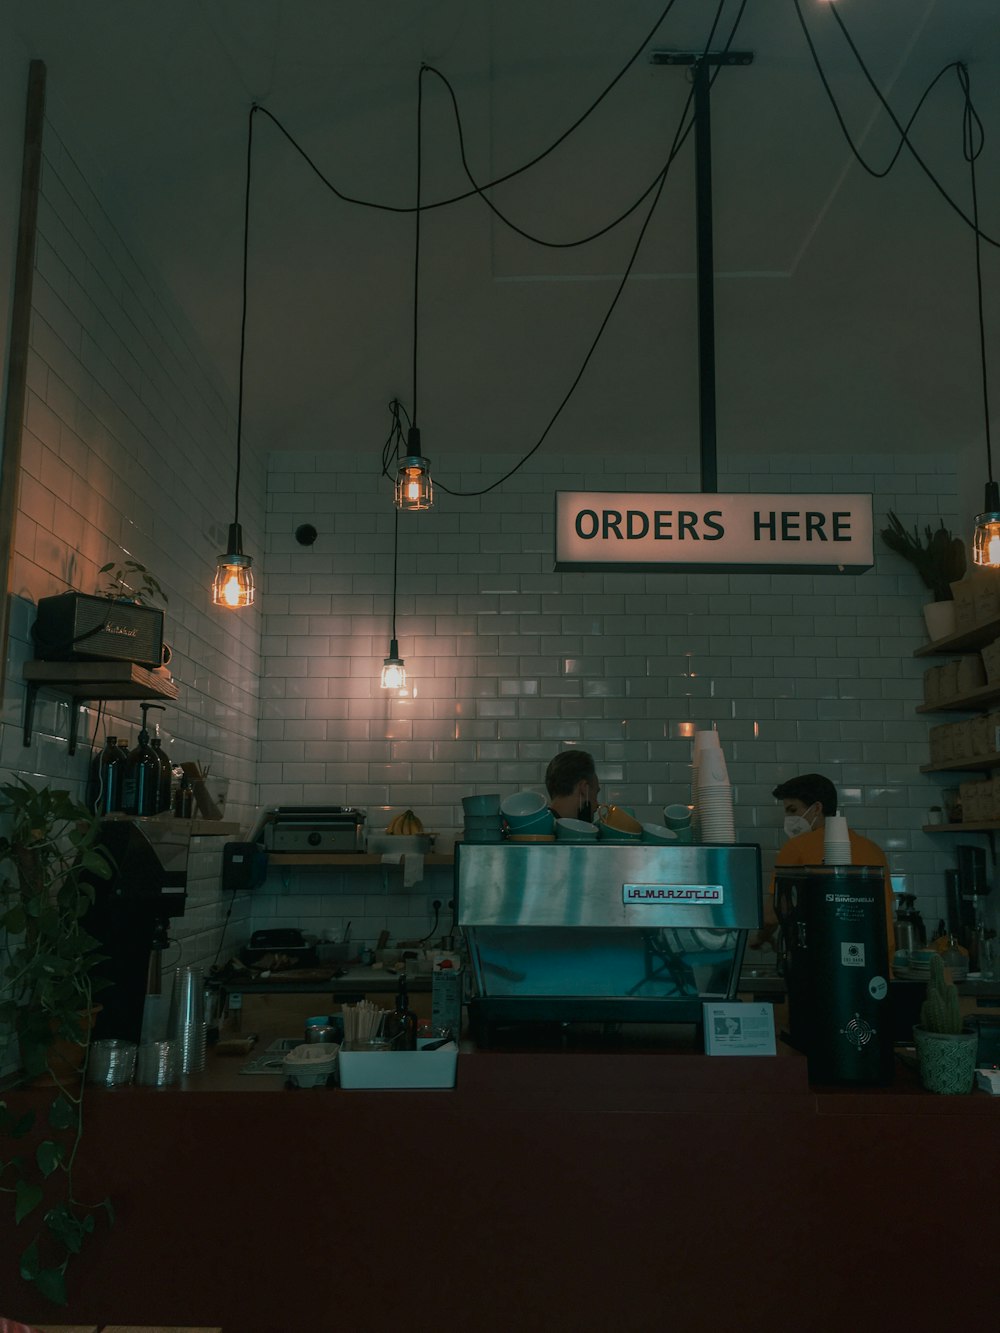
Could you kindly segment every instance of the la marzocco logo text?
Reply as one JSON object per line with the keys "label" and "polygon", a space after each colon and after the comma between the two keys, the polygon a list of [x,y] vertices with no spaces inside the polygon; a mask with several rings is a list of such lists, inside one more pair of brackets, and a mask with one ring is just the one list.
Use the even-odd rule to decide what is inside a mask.
{"label": "la marzocco logo text", "polygon": [[691,904],[720,903],[724,901],[723,885],[623,885],[623,901],[627,904],[658,903],[687,903]]}

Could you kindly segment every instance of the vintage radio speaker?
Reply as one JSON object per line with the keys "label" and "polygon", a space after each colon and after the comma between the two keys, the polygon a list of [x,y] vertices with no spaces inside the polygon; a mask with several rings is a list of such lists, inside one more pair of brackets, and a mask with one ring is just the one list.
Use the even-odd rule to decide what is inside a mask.
{"label": "vintage radio speaker", "polygon": [[37,660],[47,661],[83,661],[104,660],[127,661],[151,668],[161,666],[163,658],[163,611],[156,608],[69,591],[61,594],[40,599],[32,632]]}

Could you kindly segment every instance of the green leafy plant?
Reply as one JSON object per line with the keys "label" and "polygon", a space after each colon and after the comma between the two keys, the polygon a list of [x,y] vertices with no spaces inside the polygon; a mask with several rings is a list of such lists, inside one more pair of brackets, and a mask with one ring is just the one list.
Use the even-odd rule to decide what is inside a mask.
{"label": "green leafy plant", "polygon": [[110,562],[101,567],[98,573],[106,577],[100,591],[102,595],[112,600],[125,600],[141,604],[149,604],[158,599],[166,606],[168,598],[158,580],[144,565],[132,560],[125,560],[121,562]]}
{"label": "green leafy plant", "polygon": [[[82,1204],[74,1194],[74,1167],[83,1132],[83,1093],[93,995],[100,985],[93,977],[93,967],[102,960],[99,943],[84,929],[83,919],[95,896],[91,877],[110,878],[111,865],[99,845],[100,821],[65,790],[37,786],[19,778],[0,785],[0,813],[7,830],[0,840],[0,929],[4,932],[0,1026],[0,1055],[4,1064],[15,1037],[18,1043],[22,1083],[41,1082],[57,1089],[44,1121],[32,1107],[22,1112],[8,1101],[0,1101],[0,1192],[12,1195],[15,1224],[25,1227],[20,1274],[57,1305],[66,1303],[65,1276],[68,1263],[94,1228],[97,1212],[112,1213],[108,1202]],[[75,1050],[83,1069],[73,1071],[60,1053]]]}
{"label": "green leafy plant", "polygon": [[943,962],[939,955],[931,958],[926,1000],[921,1004],[920,1025],[927,1031],[948,1034],[959,1034],[964,1030],[957,988],[946,980]]}
{"label": "green leafy plant", "polygon": [[887,515],[889,526],[881,531],[881,536],[886,546],[914,565],[926,587],[932,591],[935,601],[946,601],[952,598],[951,583],[960,580],[966,572],[966,556],[964,543],[952,535],[940,519],[936,530],[926,525],[922,539],[916,524],[911,531],[905,528],[896,514],[890,510]]}

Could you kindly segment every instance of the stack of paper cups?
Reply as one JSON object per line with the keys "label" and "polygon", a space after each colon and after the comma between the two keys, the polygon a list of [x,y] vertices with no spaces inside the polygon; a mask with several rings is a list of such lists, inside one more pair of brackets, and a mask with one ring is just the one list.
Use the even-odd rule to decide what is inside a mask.
{"label": "stack of paper cups", "polygon": [[725,760],[715,729],[694,733],[694,801],[698,822],[700,841],[708,843],[735,843],[735,828],[731,787]]}
{"label": "stack of paper cups", "polygon": [[171,1034],[177,1040],[180,1057],[180,1068],[183,1073],[201,1072],[205,1066],[206,1042],[206,1025],[204,1015],[204,987],[201,967],[184,965],[176,970],[173,995]]}
{"label": "stack of paper cups", "polygon": [[825,819],[824,830],[824,864],[838,866],[851,865],[851,851],[846,816],[829,816]]}

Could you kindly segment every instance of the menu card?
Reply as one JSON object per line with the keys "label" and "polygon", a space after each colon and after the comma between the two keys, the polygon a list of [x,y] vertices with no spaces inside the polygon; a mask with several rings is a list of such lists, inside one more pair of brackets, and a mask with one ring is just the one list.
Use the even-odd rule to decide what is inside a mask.
{"label": "menu card", "polygon": [[703,1006],[705,1041],[705,1052],[710,1055],[750,1056],[775,1055],[776,1049],[773,1004],[757,1002],[742,1002],[722,1003],[706,1002]]}

